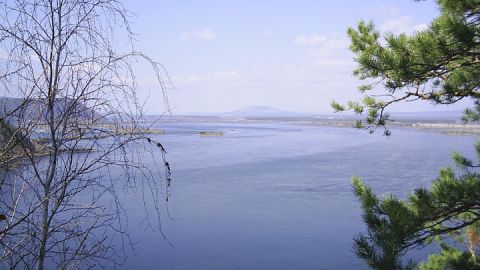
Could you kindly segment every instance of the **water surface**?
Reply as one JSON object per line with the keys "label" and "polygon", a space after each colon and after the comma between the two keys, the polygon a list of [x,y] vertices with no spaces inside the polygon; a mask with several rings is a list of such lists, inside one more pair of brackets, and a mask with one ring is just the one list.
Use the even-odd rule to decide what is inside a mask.
{"label": "water surface", "polygon": [[[133,269],[363,269],[367,267],[352,253],[352,237],[365,229],[361,219],[360,206],[352,192],[351,177],[356,174],[379,193],[391,192],[403,197],[415,187],[428,186],[438,173],[438,169],[451,164],[450,156],[453,151],[459,151],[473,157],[473,144],[477,139],[472,136],[454,136],[411,129],[393,129],[393,135],[388,139],[380,135],[369,135],[365,131],[346,128],[317,127],[278,123],[259,124],[166,122],[158,124],[167,133],[154,137],[167,147],[169,161],[173,169],[172,196],[168,204],[171,219],[165,214],[162,218],[163,229],[173,247],[156,231],[145,228],[144,222],[140,222],[143,213],[142,206],[134,197],[125,196],[130,219],[130,228],[136,241],[136,256],[130,256],[124,268]],[[225,135],[217,137],[203,137],[196,135],[200,131],[223,131]],[[423,258],[428,250],[408,254],[415,259]]]}

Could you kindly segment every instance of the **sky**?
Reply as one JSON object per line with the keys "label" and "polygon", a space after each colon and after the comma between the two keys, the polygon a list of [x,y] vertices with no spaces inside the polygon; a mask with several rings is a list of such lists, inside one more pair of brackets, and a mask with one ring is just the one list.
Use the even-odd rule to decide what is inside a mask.
{"label": "sky", "polygon": [[[372,20],[380,32],[410,33],[426,27],[430,21],[440,13],[434,1],[386,0],[338,1],[314,0],[195,0],[178,0],[174,1],[158,0],[126,1],[125,7],[132,12],[131,26],[136,35],[135,47],[163,65],[168,73],[171,83],[167,90],[170,109],[175,113],[227,112],[250,106],[269,106],[288,111],[322,113],[333,112],[329,104],[334,99],[341,102],[363,98],[356,88],[362,83],[352,75],[355,67],[354,56],[349,50],[348,27],[353,27],[361,20]],[[147,113],[160,114],[165,112],[165,107],[161,106],[162,93],[151,72],[141,67],[136,76],[143,90],[142,98],[149,97],[145,104]],[[391,110],[404,111],[459,110],[464,108],[465,104],[450,106],[434,107],[429,103],[409,102],[397,105]]]}

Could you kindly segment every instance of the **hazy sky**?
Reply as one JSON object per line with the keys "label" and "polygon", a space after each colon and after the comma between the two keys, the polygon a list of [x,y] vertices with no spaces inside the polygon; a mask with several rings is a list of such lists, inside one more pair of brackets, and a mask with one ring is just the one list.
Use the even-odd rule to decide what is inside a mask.
{"label": "hazy sky", "polygon": [[[136,0],[127,2],[127,8],[136,14],[131,18],[133,31],[138,33],[136,47],[164,65],[176,89],[167,91],[173,113],[231,111],[247,106],[264,105],[286,110],[304,112],[332,112],[329,105],[332,99],[343,101],[362,97],[356,89],[360,82],[351,75],[356,63],[348,49],[349,43],[346,30],[362,19],[373,20],[379,30],[411,33],[426,26],[439,12],[434,1],[417,2],[406,0],[389,1],[385,0],[339,1],[307,0],[284,1],[276,0],[213,0],[181,1]],[[162,113],[161,94],[150,73],[140,72],[138,78],[144,88],[149,90],[149,100],[146,105],[148,113]],[[431,105],[411,102],[392,108],[398,111],[433,110]],[[451,110],[465,107],[461,106],[436,108]]]}

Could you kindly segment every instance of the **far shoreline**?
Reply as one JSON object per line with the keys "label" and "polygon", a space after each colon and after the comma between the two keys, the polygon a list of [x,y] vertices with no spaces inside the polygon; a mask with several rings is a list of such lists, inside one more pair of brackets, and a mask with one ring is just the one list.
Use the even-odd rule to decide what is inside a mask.
{"label": "far shoreline", "polygon": [[[235,116],[195,115],[183,115],[157,116],[151,115],[146,117],[147,121],[151,119],[158,123],[164,122],[169,123],[183,122],[202,123],[220,123],[243,124],[264,124],[283,123],[304,126],[319,126],[343,128],[355,128],[355,121],[362,119],[354,116],[343,116],[338,117],[329,115],[325,116],[305,116],[285,117],[263,116],[243,116],[241,117]],[[451,135],[480,135],[480,124],[463,124],[459,118],[440,119],[430,118],[430,119],[410,117],[411,118],[392,121],[387,123],[387,128],[409,128],[419,130],[441,133]]]}

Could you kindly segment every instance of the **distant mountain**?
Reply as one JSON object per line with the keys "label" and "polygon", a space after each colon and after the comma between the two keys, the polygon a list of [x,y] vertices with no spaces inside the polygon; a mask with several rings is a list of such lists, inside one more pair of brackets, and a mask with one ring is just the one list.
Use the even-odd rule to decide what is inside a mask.
{"label": "distant mountain", "polygon": [[286,111],[274,108],[267,106],[250,106],[252,107],[247,107],[237,110],[231,112],[221,113],[220,116],[232,116],[253,117],[289,117],[298,116],[302,115],[302,114],[295,112]]}
{"label": "distant mountain", "polygon": [[[45,99],[28,99],[5,97],[0,97],[0,116],[8,116],[10,120],[17,119],[31,119],[38,118],[41,120],[45,120],[47,116],[46,114],[47,100]],[[72,110],[72,117],[77,117],[81,119],[90,119],[95,115],[94,111],[86,106],[86,104],[69,98],[58,98],[55,103],[54,110],[56,115],[59,116],[63,115],[68,110]]]}

